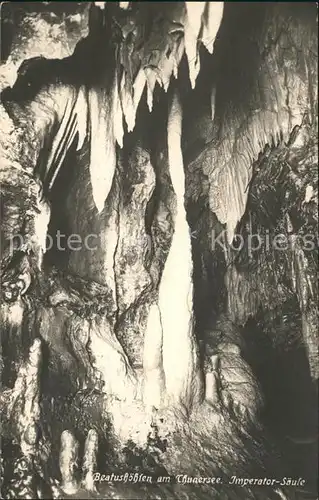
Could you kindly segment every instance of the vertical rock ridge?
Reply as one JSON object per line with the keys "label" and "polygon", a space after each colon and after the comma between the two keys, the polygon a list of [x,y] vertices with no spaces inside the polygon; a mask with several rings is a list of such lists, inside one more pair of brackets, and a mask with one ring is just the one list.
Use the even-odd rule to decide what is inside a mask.
{"label": "vertical rock ridge", "polygon": [[163,331],[163,366],[165,378],[167,402],[178,404],[182,403],[188,408],[200,397],[200,383],[197,354],[197,348],[194,336],[194,322],[192,306],[193,293],[192,272],[192,260],[189,230],[184,203],[185,181],[183,161],[181,149],[181,131],[182,113],[179,98],[175,92],[170,108],[167,131],[168,149],[168,157],[169,171],[177,202],[174,231],[171,245],[159,287],[159,294],[158,301]]}
{"label": "vertical rock ridge", "polygon": [[163,369],[163,332],[160,314],[160,310],[157,303],[153,303],[150,307],[147,324],[144,337],[143,366],[143,400],[146,407],[149,408],[154,407],[159,409],[164,402],[165,380],[165,375]]}

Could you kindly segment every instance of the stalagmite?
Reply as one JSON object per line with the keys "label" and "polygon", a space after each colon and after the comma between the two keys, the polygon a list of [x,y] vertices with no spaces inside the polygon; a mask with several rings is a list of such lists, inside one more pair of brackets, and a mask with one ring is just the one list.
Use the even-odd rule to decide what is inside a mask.
{"label": "stalagmite", "polygon": [[150,308],[147,326],[144,337],[143,367],[144,373],[143,400],[146,407],[151,407],[160,408],[163,401],[164,386],[165,384],[163,369],[163,359],[162,354],[163,336],[159,306],[156,304],[152,304]]}
{"label": "stalagmite", "polygon": [[59,461],[59,465],[62,478],[62,483],[61,485],[63,490],[66,494],[71,495],[76,493],[78,489],[78,485],[74,477],[74,473],[78,465],[78,457],[79,445],[71,432],[65,430],[61,436],[61,444]]}
{"label": "stalagmite", "polygon": [[217,381],[215,374],[211,372],[207,372],[205,375],[205,400],[211,404],[214,405],[218,402]]}
{"label": "stalagmite", "polygon": [[193,295],[191,246],[189,230],[184,203],[185,183],[183,161],[181,147],[181,129],[182,117],[181,106],[178,98],[175,93],[169,113],[168,128],[168,155],[169,169],[172,183],[176,196],[177,205],[173,238],[159,288],[159,304],[163,333],[163,365],[165,377],[167,401],[175,404],[182,403],[188,407],[200,396],[200,383],[198,367],[197,350],[193,329]]}
{"label": "stalagmite", "polygon": [[94,492],[96,489],[94,482],[94,472],[96,468],[97,462],[98,440],[98,436],[97,432],[92,428],[88,433],[85,443],[82,470],[83,477],[82,481],[82,485],[86,490]]}

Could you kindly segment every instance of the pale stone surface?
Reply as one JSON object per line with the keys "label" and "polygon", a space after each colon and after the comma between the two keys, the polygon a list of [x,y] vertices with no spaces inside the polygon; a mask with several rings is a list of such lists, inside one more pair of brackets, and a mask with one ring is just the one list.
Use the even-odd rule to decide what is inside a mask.
{"label": "pale stone surface", "polygon": [[[40,2],[34,6],[34,12],[24,8],[23,3],[11,6],[8,2],[1,3],[1,15],[9,24],[14,22],[14,34],[10,49],[10,54],[7,60],[0,66],[1,70],[0,75],[0,87],[1,91],[6,85],[13,86],[17,76],[17,71],[24,60],[39,56],[55,59],[60,59],[70,56],[73,52],[78,41],[88,35],[88,19],[89,3],[82,1],[82,5],[78,2],[74,3],[69,12],[54,11],[54,9],[46,9],[45,2]],[[15,19],[11,17],[11,12],[19,12],[20,9],[20,16],[17,24],[17,13]]]}
{"label": "pale stone surface", "polygon": [[163,334],[160,311],[158,306],[155,302],[150,308],[147,325],[144,337],[143,366],[144,377],[143,384],[143,399],[145,406],[150,407],[161,408],[165,394],[165,374],[163,370],[163,355],[162,351],[163,347]]}

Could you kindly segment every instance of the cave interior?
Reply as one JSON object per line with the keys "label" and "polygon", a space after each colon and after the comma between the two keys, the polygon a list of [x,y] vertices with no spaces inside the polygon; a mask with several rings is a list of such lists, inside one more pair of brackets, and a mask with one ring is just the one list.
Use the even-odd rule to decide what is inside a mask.
{"label": "cave interior", "polygon": [[[185,275],[193,290],[191,320],[200,371],[205,373],[205,349],[218,350],[219,334],[234,341],[257,383],[264,400],[259,414],[251,417],[253,424],[262,427],[275,446],[287,476],[306,478],[306,486],[295,498],[314,498],[317,490],[318,421],[317,250],[318,149],[317,82],[317,7],[312,2],[226,2],[212,54],[204,44],[197,43],[196,65],[201,60],[195,85],[191,85],[193,62],[185,52],[180,59],[176,76],[165,81],[165,66],[161,82],[142,89],[133,126],[122,108],[123,128],[103,152],[109,171],[114,157],[114,174],[108,179],[89,166],[99,154],[103,132],[112,135],[109,116],[116,116],[112,77],[118,66],[113,46],[129,48],[122,52],[122,74],[134,67],[138,42],[149,40],[168,61],[176,46],[156,45],[174,8],[162,2],[132,2],[128,10],[112,2],[104,8],[85,2],[9,2],[2,5],[1,82],[1,121],[9,120],[17,132],[15,143],[1,132],[6,157],[1,184],[3,326],[1,336],[1,374],[3,397],[16,390],[18,373],[35,338],[42,338],[43,359],[40,377],[42,433],[54,436],[69,428],[82,441],[89,428],[100,419],[101,385],[96,368],[111,362],[111,350],[119,343],[133,372],[139,374],[148,365],[143,356],[143,336],[148,328],[148,315],[155,300],[169,329],[180,319],[167,319],[165,295],[173,302],[168,316],[178,316],[179,278],[167,279],[170,254],[173,268],[192,262]],[[14,251],[14,259],[8,258],[9,235],[36,233],[21,215],[33,210],[35,196],[29,174],[41,184],[41,198],[50,209],[46,231],[53,243],[37,269],[37,252]],[[69,140],[59,126],[65,119],[58,106],[68,99],[77,111],[83,87],[90,133],[81,129],[81,110],[77,114],[78,128]],[[185,187],[180,197],[171,171],[170,154],[170,128],[179,132]],[[107,420],[95,425],[101,434],[98,461],[101,470],[115,461],[112,449],[118,445]],[[183,368],[176,351],[171,359],[168,350],[184,351],[171,331],[162,347],[167,389],[179,386],[167,364]],[[64,236],[98,234],[97,249],[61,250],[55,237],[60,231]],[[31,285],[22,297],[6,296],[6,283],[17,271],[32,274]],[[109,391],[123,379],[123,395],[132,390],[130,374],[124,362],[114,360],[115,379],[105,370]],[[2,421],[2,452],[5,459],[13,453],[10,419],[17,409],[11,405]],[[126,440],[124,463],[136,468],[145,463],[143,451]],[[110,329],[105,357],[99,358],[101,332]],[[12,158],[21,165],[26,177],[9,174]],[[196,389],[192,395],[182,387],[180,391],[190,408],[196,404]],[[184,244],[182,215],[185,210],[189,241]],[[50,27],[47,48],[40,32],[42,25]],[[98,209],[99,186],[105,186],[102,209]],[[58,454],[59,442],[52,437],[53,456]],[[131,20],[142,25],[142,35],[132,28]],[[15,80],[8,84],[10,71],[19,69]],[[180,132],[174,110],[175,104],[181,119]],[[106,112],[98,111],[102,99],[106,100]],[[183,2],[173,2],[178,12]],[[96,355],[96,365],[89,360]]]}

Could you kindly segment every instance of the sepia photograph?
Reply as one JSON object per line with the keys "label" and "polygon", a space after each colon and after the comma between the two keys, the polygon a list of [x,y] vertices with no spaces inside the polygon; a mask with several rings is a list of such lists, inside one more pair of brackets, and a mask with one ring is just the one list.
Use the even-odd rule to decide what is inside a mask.
{"label": "sepia photograph", "polygon": [[318,4],[314,2],[197,2],[147,1],[124,2],[5,1],[0,4],[0,340],[0,499],[235,500],[318,500],[318,384],[319,362],[318,306]]}

